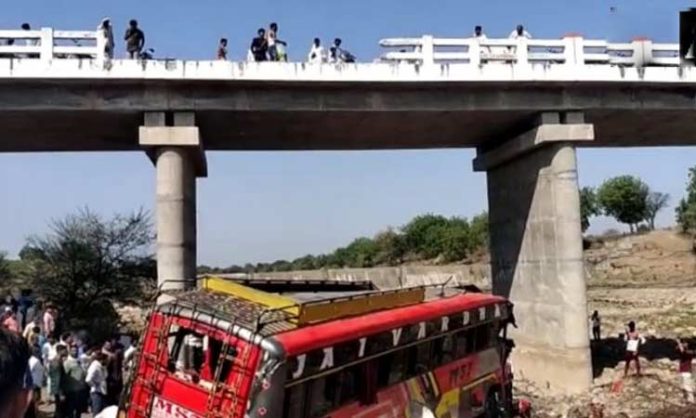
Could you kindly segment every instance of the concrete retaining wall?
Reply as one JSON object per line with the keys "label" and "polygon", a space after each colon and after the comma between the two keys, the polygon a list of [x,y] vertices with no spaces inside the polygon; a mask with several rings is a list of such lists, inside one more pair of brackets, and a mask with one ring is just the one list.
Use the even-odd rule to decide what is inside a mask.
{"label": "concrete retaining wall", "polygon": [[471,265],[419,266],[365,268],[330,269],[318,270],[267,273],[260,273],[251,275],[252,278],[262,278],[292,280],[325,280],[348,281],[370,281],[380,289],[387,289],[444,283],[452,277],[450,285],[461,285],[472,284],[484,289],[490,289],[490,267],[486,264],[473,264]]}

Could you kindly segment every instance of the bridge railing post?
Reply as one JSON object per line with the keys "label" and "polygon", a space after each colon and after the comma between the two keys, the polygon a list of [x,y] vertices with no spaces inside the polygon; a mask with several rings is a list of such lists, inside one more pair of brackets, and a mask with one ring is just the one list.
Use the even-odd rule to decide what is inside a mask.
{"label": "bridge railing post", "polygon": [[517,62],[516,62],[519,66],[520,64],[527,65],[529,62],[529,55],[527,39],[525,38],[519,38],[517,39],[515,55],[516,53]]}
{"label": "bridge railing post", "polygon": [[633,55],[634,65],[637,67],[642,67],[651,64],[653,57],[653,52],[652,41],[648,39],[644,38],[636,38],[631,43],[633,51]]}
{"label": "bridge railing post", "polygon": [[41,48],[40,59],[43,61],[49,61],[53,59],[54,36],[54,32],[53,28],[41,28],[40,47]]}
{"label": "bridge railing post", "polygon": [[423,65],[432,65],[435,63],[434,56],[434,40],[432,35],[425,35],[422,37],[421,48],[421,61]]}
{"label": "bridge railing post", "polygon": [[469,60],[470,64],[478,66],[481,64],[481,58],[482,48],[479,40],[473,38],[469,43],[468,50]]}
{"label": "bridge railing post", "polygon": [[585,65],[584,48],[584,40],[581,35],[573,34],[569,35],[565,35],[563,39],[565,44],[564,47],[564,56],[566,65]]}

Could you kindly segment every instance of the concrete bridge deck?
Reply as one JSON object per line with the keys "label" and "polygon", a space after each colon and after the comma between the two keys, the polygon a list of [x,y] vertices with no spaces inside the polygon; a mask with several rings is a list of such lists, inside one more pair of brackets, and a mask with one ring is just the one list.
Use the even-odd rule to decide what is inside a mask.
{"label": "concrete bridge deck", "polygon": [[524,130],[534,115],[544,111],[583,111],[587,122],[595,125],[596,139],[590,146],[696,145],[696,68],[665,67],[631,68],[601,65],[570,66],[549,64],[472,66],[467,64],[435,64],[431,66],[387,63],[359,64],[323,64],[156,61],[114,61],[108,70],[89,60],[68,59],[45,62],[0,59],[0,126],[4,126],[0,144],[1,152],[34,151],[106,151],[139,150],[138,128],[146,111],[194,111],[206,150],[314,150],[479,147],[497,137]]}

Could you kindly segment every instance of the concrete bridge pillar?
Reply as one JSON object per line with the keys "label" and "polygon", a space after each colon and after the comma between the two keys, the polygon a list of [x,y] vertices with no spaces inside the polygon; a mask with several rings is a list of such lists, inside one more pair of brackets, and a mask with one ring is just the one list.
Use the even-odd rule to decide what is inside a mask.
{"label": "concrete bridge pillar", "polygon": [[163,290],[177,290],[195,287],[196,273],[197,232],[196,219],[196,178],[207,176],[206,160],[202,148],[198,129],[195,125],[195,118],[193,113],[184,112],[169,114],[162,112],[145,113],[145,125],[140,127],[140,145],[145,148],[148,155],[156,167],[156,206],[157,264],[158,286]]}
{"label": "concrete bridge pillar", "polygon": [[575,142],[594,140],[594,126],[585,122],[581,113],[547,113],[540,116],[536,127],[491,149],[480,150],[474,162],[474,170],[487,172],[489,210],[491,262],[494,293],[509,297],[514,304],[518,327],[511,334],[517,345],[512,357],[514,375],[533,381],[541,388],[555,392],[573,393],[589,389],[592,380],[591,359],[589,347],[586,289],[583,260]]}

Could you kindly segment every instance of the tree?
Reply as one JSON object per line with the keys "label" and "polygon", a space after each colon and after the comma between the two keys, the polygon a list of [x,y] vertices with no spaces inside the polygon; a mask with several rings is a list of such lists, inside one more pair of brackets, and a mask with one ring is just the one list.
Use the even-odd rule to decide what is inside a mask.
{"label": "tree", "polygon": [[466,257],[471,249],[470,230],[470,226],[467,220],[463,218],[453,217],[448,222],[447,226],[439,230],[440,235],[438,241],[440,247],[437,256],[441,256],[444,262],[451,262],[460,260]]}
{"label": "tree", "polygon": [[6,253],[1,251],[0,252],[0,283],[6,283],[9,281],[10,277],[10,264],[6,257]]}
{"label": "tree", "polygon": [[644,219],[649,226],[650,230],[655,230],[655,220],[658,212],[667,206],[669,199],[669,194],[658,192],[649,192],[646,203],[646,215]]}
{"label": "tree", "polygon": [[581,222],[582,232],[585,232],[590,226],[589,218],[601,214],[601,212],[594,189],[590,187],[583,187],[580,191],[580,202]]}
{"label": "tree", "polygon": [[696,228],[696,166],[689,169],[687,186],[686,189],[686,196],[680,200],[680,202],[676,209],[677,222],[681,227],[684,232],[693,232]]}
{"label": "tree", "polygon": [[489,242],[489,224],[487,211],[473,217],[470,223],[470,247],[475,250],[487,247]]}
{"label": "tree", "polygon": [[635,226],[640,222],[645,219],[647,207],[647,199],[649,192],[648,186],[638,178],[629,175],[625,175],[612,178],[607,180],[601,185],[597,191],[597,200],[605,214],[613,217],[618,221],[622,223],[628,224],[631,232],[635,231]]}
{"label": "tree", "polygon": [[377,234],[374,239],[375,244],[377,245],[378,251],[376,258],[376,264],[384,264],[392,266],[397,265],[402,263],[406,252],[406,241],[404,236],[396,232],[392,229],[388,229]]}
{"label": "tree", "polygon": [[362,237],[356,239],[345,248],[344,265],[351,267],[356,267],[360,268],[367,267],[371,267],[375,265],[379,250],[378,245],[371,239],[366,237]]}
{"label": "tree", "polygon": [[87,208],[60,220],[53,221],[50,225],[52,232],[42,237],[36,236],[29,239],[27,251],[38,265],[33,287],[48,300],[58,306],[69,327],[76,329],[83,328],[89,330],[94,338],[105,337],[114,331],[118,318],[112,302],[127,302],[140,299],[143,294],[144,281],[155,277],[155,267],[150,252],[153,236],[149,214],[141,210],[128,215],[117,215],[107,221]]}
{"label": "tree", "polygon": [[312,255],[308,255],[295,259],[292,263],[292,270],[312,270],[318,268],[317,263],[316,257]]}
{"label": "tree", "polygon": [[437,256],[438,245],[437,241],[439,233],[443,228],[447,227],[448,221],[445,217],[439,215],[427,214],[425,215],[417,216],[402,228],[405,238],[408,251],[421,257],[426,258],[432,258]]}

